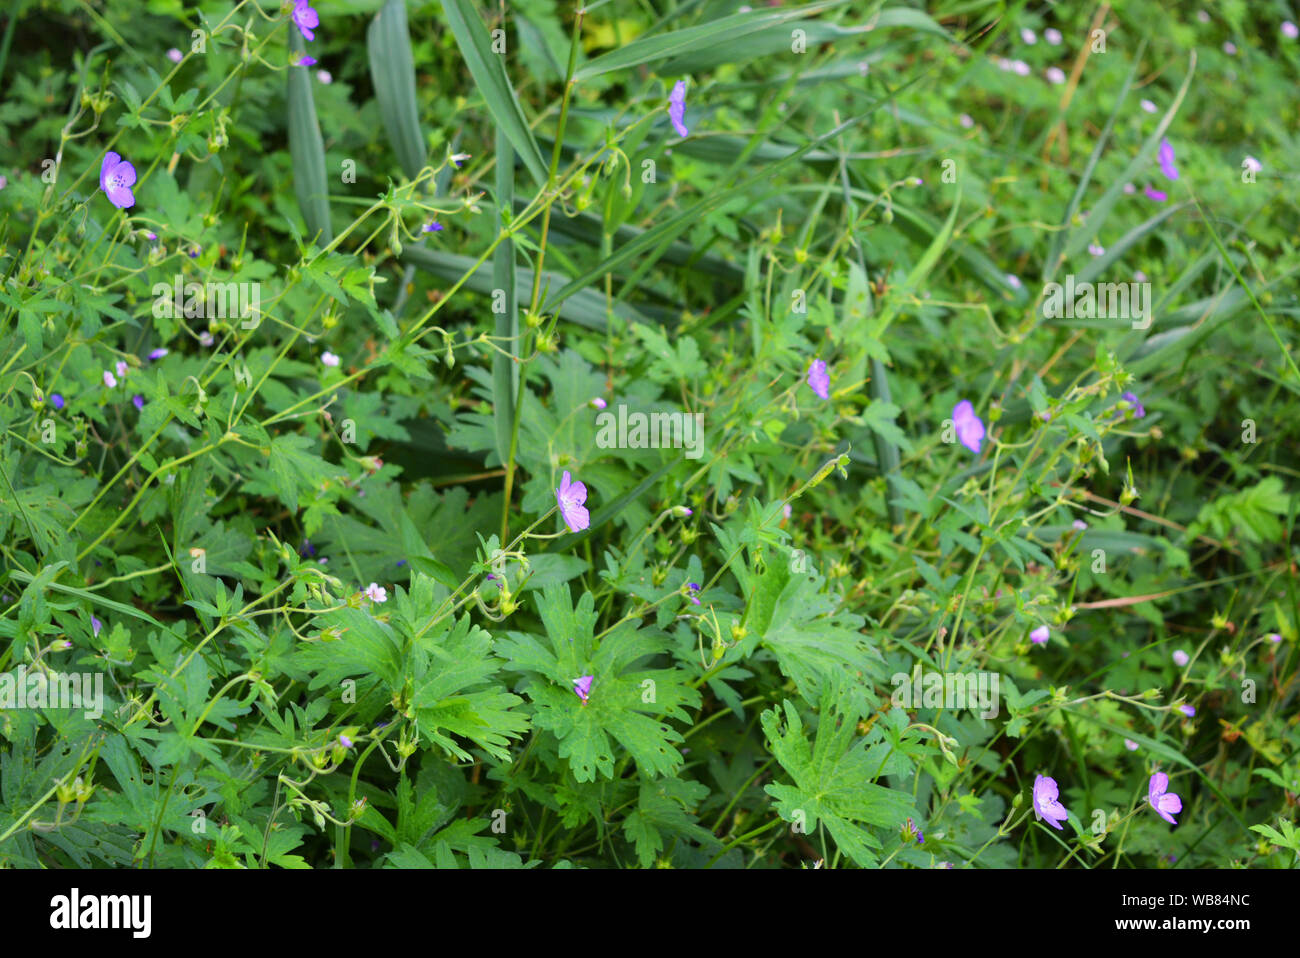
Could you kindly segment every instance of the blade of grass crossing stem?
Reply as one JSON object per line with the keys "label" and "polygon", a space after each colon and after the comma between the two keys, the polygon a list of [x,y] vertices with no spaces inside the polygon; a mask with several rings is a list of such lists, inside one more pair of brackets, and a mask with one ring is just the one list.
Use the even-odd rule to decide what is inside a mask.
{"label": "blade of grass crossing stem", "polygon": [[[493,255],[493,309],[497,310],[499,294],[504,294],[503,309],[495,314],[495,333],[498,347],[493,354],[493,402],[498,454],[502,463],[508,462],[514,427],[516,394],[519,380],[517,299],[514,243],[508,237],[498,245]],[[514,150],[504,132],[499,126],[496,132],[496,164],[495,179],[497,208],[501,215],[513,216],[514,172]]]}
{"label": "blade of grass crossing stem", "polygon": [[[315,110],[309,70],[306,66],[289,66],[288,81],[289,143],[293,169],[294,190],[310,236],[322,247],[334,241],[330,220],[324,148]],[[300,56],[305,52],[303,40],[297,31],[289,31],[291,49]]]}
{"label": "blade of grass crossing stem", "polygon": [[470,0],[441,0],[449,26],[473,79],[497,125],[505,134],[539,186],[544,186],[548,179],[548,169],[506,73],[503,55],[493,52],[491,43],[479,16]]}
{"label": "blade of grass crossing stem", "polygon": [[409,38],[405,0],[389,0],[371,22],[367,32],[367,46],[370,71],[381,118],[389,139],[403,171],[409,179],[415,179],[426,160],[427,152],[419,124],[416,96],[414,63]]}

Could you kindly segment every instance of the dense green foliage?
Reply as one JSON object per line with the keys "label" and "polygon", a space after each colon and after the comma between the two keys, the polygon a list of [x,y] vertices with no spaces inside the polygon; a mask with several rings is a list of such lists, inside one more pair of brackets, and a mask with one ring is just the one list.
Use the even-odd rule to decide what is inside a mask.
{"label": "dense green foliage", "polygon": [[[994,2],[611,0],[585,8],[552,0],[319,0],[313,39],[301,5],[167,0],[11,0],[0,53],[0,673],[21,677],[25,702],[0,677],[0,863],[7,866],[314,867],[1296,867],[1300,761],[1296,518],[1300,508],[1294,87],[1300,47],[1280,1],[1105,7]],[[1073,307],[1076,283],[1150,290],[1146,317]],[[31,707],[75,672],[99,677],[103,708]],[[1182,803],[1172,826],[1148,802],[1157,771]],[[1053,778],[1068,819],[1042,818],[1036,777]],[[659,413],[681,442],[650,443],[635,424]],[[585,529],[577,500],[556,501],[567,476],[587,489]],[[991,690],[991,701],[955,700],[956,681]]]}

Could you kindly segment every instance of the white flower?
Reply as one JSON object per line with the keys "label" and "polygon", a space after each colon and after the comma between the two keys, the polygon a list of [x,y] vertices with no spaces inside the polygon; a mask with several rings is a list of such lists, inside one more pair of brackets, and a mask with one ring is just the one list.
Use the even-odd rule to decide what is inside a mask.
{"label": "white flower", "polygon": [[1153,102],[1147,99],[1140,100],[1140,107],[1146,112],[1152,114],[1156,113],[1158,108],[1156,106]]}
{"label": "white flower", "polygon": [[1036,45],[1037,39],[1035,32],[1028,28],[1023,28],[1020,32],[1021,37],[1024,43],[1028,45]]}
{"label": "white flower", "polygon": [[332,76],[327,70],[322,69],[318,71],[317,76],[320,83],[328,85],[332,82]]}
{"label": "white flower", "polygon": [[321,362],[325,365],[331,367],[338,367],[340,363],[340,358],[331,352],[325,351],[321,356]]}
{"label": "white flower", "polygon": [[103,373],[103,381],[105,385],[110,388],[116,387],[117,381],[112,372],[106,369]]}
{"label": "white flower", "polygon": [[365,594],[371,601],[381,604],[387,602],[387,590],[373,582],[365,589]]}
{"label": "white flower", "polygon": [[1051,66],[1046,71],[1046,77],[1051,84],[1058,85],[1062,84],[1066,82],[1066,76],[1062,70],[1055,66]]}
{"label": "white flower", "polygon": [[1049,28],[1044,31],[1044,37],[1049,44],[1054,46],[1059,45],[1062,41],[1062,34],[1057,30],[1053,28]]}

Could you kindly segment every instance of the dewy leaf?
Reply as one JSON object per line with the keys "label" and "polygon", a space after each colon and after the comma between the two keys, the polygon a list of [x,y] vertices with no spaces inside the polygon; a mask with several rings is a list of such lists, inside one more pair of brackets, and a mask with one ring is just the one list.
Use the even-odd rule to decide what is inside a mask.
{"label": "dewy leaf", "polygon": [[[701,695],[685,684],[688,675],[680,669],[635,669],[636,662],[666,651],[665,642],[627,621],[596,642],[593,633],[596,618],[592,594],[584,592],[574,609],[567,584],[544,589],[538,603],[547,638],[513,632],[497,643],[497,652],[508,659],[510,668],[530,675],[524,688],[536,706],[534,725],[553,732],[560,741],[559,756],[568,760],[577,782],[594,782],[598,770],[603,778],[613,778],[617,751],[609,739],[621,746],[647,776],[671,775],[684,761],[676,745],[683,737],[663,719],[691,720],[683,706],[698,706]],[[573,689],[573,679],[593,675],[589,698],[585,705]]]}
{"label": "dewy leaf", "polygon": [[867,739],[857,735],[857,726],[864,714],[842,690],[839,678],[829,681],[823,693],[815,740],[811,746],[798,711],[791,699],[782,702],[783,709],[772,708],[762,713],[761,722],[773,756],[793,780],[794,785],[770,784],[764,789],[777,800],[777,808],[784,820],[800,824],[810,834],[821,821],[842,852],[861,867],[873,867],[879,863],[874,851],[881,847],[879,839],[864,825],[894,830],[915,813],[910,794],[874,784],[880,762],[868,756]]}

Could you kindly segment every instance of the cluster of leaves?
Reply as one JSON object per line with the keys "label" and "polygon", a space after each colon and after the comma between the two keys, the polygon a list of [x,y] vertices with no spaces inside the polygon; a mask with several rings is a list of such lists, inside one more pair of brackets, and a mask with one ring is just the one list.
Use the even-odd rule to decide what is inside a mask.
{"label": "cluster of leaves", "polygon": [[[1296,205],[1287,188],[1289,78],[1300,56],[1272,4],[1223,3],[1144,43],[1157,0],[1099,13],[987,2],[812,2],[736,11],[729,2],[475,5],[469,0],[320,0],[315,38],[306,41],[287,2],[16,3],[0,75],[0,258],[0,668],[50,689],[68,672],[102,677],[101,702],[20,708],[0,684],[0,863],[19,866],[355,867],[1294,866],[1300,769],[1300,616],[1296,593]],[[1155,322],[1047,315],[1039,290],[1069,274],[1082,282],[1151,282]],[[628,415],[701,417],[700,448],[609,445],[594,398]],[[1000,710],[897,698],[903,678],[996,675]],[[94,179],[110,149],[140,171],[131,208],[112,206]],[[1028,786],[1051,774],[1070,817],[1059,832],[1033,819]],[[1174,141],[1182,174],[1163,205],[1142,196],[1163,140]],[[1167,771],[1184,804],[1175,828],[1145,806],[1150,772]],[[555,510],[563,472],[586,485],[591,524],[575,530]],[[951,418],[968,399],[989,430],[977,454],[953,439]],[[668,115],[669,91],[686,77],[685,138]],[[210,308],[232,289],[256,292],[250,312]],[[815,359],[829,364],[829,400],[804,381]],[[174,307],[174,288],[200,290],[201,316]]]}

